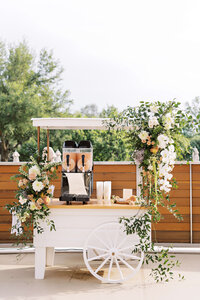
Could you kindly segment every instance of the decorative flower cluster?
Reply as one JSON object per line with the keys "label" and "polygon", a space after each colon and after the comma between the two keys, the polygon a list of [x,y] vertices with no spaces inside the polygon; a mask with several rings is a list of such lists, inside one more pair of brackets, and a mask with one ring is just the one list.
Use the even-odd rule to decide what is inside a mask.
{"label": "decorative flower cluster", "polygon": [[[16,198],[18,201],[10,205],[7,205],[7,209],[16,214],[20,222],[24,223],[26,227],[28,223],[32,223],[34,226],[34,228],[37,228],[37,221],[40,219],[45,219],[50,213],[48,206],[50,199],[53,195],[53,186],[50,186],[50,181],[56,177],[56,170],[59,163],[47,163],[42,161],[38,163],[32,156],[31,158],[31,162],[25,164],[19,168],[19,174],[14,176],[13,180],[14,179],[18,181],[18,190],[16,194]],[[49,224],[52,223],[48,221]],[[23,223],[22,228],[23,230]]]}
{"label": "decorative flower cluster", "polygon": [[[147,162],[148,166],[147,165],[148,171],[153,173],[156,171],[158,174],[158,183],[161,190],[167,193],[169,192],[172,186],[170,182],[172,178],[172,174],[171,173],[173,169],[176,157],[175,149],[174,145],[174,141],[171,136],[170,130],[173,129],[175,122],[171,112],[167,112],[160,115],[161,109],[155,104],[147,107],[147,113],[146,111],[147,119],[143,124],[142,129],[138,136],[142,143],[142,144],[146,144],[147,148],[152,154],[149,158]],[[157,164],[154,163],[156,170],[154,170],[152,163],[155,162],[155,157],[157,158],[156,160]]]}

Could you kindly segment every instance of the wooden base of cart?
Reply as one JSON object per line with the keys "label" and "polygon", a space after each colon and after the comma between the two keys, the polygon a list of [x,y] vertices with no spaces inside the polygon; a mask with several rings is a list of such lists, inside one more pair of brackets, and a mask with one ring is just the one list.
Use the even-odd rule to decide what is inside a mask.
{"label": "wooden base of cart", "polygon": [[[55,220],[56,231],[50,231],[49,227],[44,223],[41,224],[45,231],[41,234],[34,233],[35,259],[35,279],[43,279],[45,274],[45,265],[52,266],[54,262],[54,247],[72,247],[83,248],[83,254],[85,263],[89,271],[97,278],[103,282],[121,282],[130,278],[140,269],[143,259],[143,253],[138,253],[137,255],[133,253],[134,247],[139,241],[138,237],[133,235],[126,235],[123,227],[119,223],[119,218],[123,216],[128,217],[136,215],[144,214],[146,210],[136,206],[117,204],[112,205],[98,204],[94,200],[85,205],[74,204],[70,205],[54,200],[50,206],[51,212],[49,219]],[[107,273],[106,277],[100,274],[100,270],[107,267]],[[128,270],[128,276],[122,269],[122,265]],[[114,277],[114,266],[116,270]]]}

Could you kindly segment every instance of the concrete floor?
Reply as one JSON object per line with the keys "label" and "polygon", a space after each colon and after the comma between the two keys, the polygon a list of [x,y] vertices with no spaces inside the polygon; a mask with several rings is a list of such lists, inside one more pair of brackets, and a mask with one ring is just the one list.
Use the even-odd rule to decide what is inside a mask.
{"label": "concrete floor", "polygon": [[122,300],[126,299],[135,300],[163,300],[167,299],[171,300],[178,299],[200,299],[200,254],[177,254],[176,257],[182,262],[181,267],[177,269],[176,274],[180,273],[185,276],[185,280],[179,282],[178,278],[168,283],[160,284],[156,284],[150,276],[149,278],[150,267],[143,266],[139,273],[129,281],[122,284],[103,284],[92,276],[85,267],[81,253],[56,253],[55,262],[55,267],[47,268],[44,280],[34,280],[34,253],[15,255],[17,254],[0,254],[0,299],[20,300],[25,299],[32,300],[39,299],[44,300],[65,299],[74,300],[85,299],[104,300],[109,299]]}

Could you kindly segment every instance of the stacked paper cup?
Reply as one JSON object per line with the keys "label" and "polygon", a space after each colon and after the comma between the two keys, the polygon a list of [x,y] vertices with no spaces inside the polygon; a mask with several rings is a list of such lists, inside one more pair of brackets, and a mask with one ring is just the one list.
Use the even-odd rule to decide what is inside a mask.
{"label": "stacked paper cup", "polygon": [[96,181],[96,187],[97,199],[99,203],[103,203],[104,201],[104,204],[111,204],[111,181],[107,181],[103,182],[98,181],[97,183]]}
{"label": "stacked paper cup", "polygon": [[100,181],[97,181],[96,184],[96,189],[97,199],[99,203],[102,203],[103,202],[104,192],[104,183]]}

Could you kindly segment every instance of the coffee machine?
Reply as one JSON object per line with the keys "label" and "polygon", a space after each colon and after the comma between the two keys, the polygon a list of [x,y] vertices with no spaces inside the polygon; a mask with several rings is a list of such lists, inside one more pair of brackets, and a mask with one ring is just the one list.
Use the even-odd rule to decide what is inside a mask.
{"label": "coffee machine", "polygon": [[63,153],[62,176],[62,186],[60,200],[62,201],[66,201],[67,204],[70,204],[75,201],[77,202],[81,202],[84,204],[89,201],[93,188],[93,148],[91,142],[87,140],[83,141],[80,141],[78,145],[75,141],[65,141],[63,145]]}

